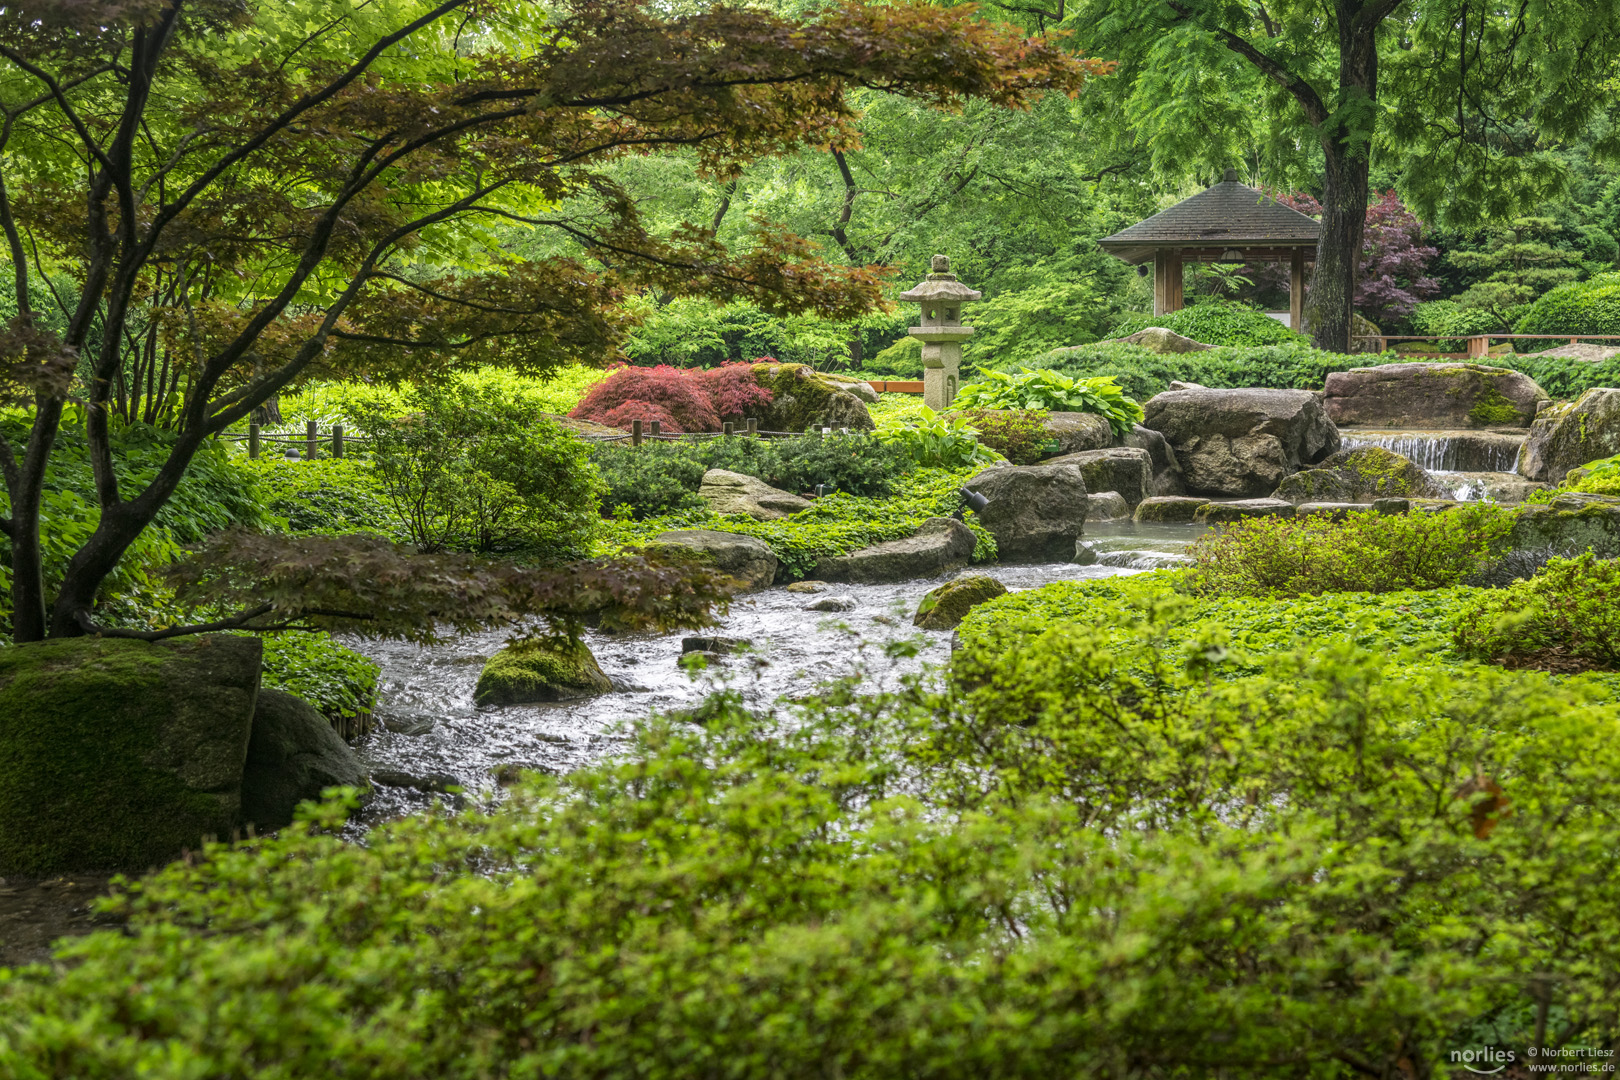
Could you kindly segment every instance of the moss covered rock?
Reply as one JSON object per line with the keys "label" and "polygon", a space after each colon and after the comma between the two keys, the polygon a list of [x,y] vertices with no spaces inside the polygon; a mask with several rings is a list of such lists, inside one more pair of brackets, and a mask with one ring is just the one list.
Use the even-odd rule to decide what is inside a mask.
{"label": "moss covered rock", "polygon": [[1620,497],[1585,493],[1565,492],[1555,496],[1546,504],[1525,505],[1516,510],[1511,546],[1516,549],[1546,548],[1562,552],[1592,551],[1602,557],[1620,556]]}
{"label": "moss covered rock", "polygon": [[1590,462],[1620,453],[1620,389],[1593,388],[1586,391],[1573,403],[1562,407],[1544,410],[1533,423],[1520,460],[1519,471],[1531,480],[1557,483],[1564,479],[1569,471]]}
{"label": "moss covered rock", "polygon": [[313,705],[288,692],[261,688],[255,708],[241,786],[241,819],[261,832],[289,825],[300,802],[317,799],[330,787],[367,787],[366,775],[355,754]]}
{"label": "moss covered rock", "polygon": [[1199,509],[1209,504],[1211,500],[1205,498],[1189,496],[1155,496],[1145,500],[1137,506],[1133,516],[1137,523],[1191,523]]}
{"label": "moss covered rock", "polygon": [[756,381],[772,392],[772,402],[761,409],[760,426],[766,430],[798,432],[826,427],[856,431],[869,431],[876,428],[862,400],[847,389],[843,380],[827,377],[804,364],[757,363],[752,366]]}
{"label": "moss covered rock", "polygon": [[206,837],[227,839],[240,822],[241,783],[259,687],[262,646],[254,637],[213,635],[154,643],[117,639],[79,638],[0,648],[0,874],[38,875],[95,870],[141,871],[198,847]]}
{"label": "moss covered rock", "polygon": [[475,688],[475,703],[480,706],[560,702],[611,692],[613,686],[586,645],[561,646],[530,640],[507,645],[486,662]]}
{"label": "moss covered rock", "polygon": [[1295,505],[1284,500],[1272,498],[1209,502],[1195,510],[1194,523],[1203,524],[1226,523],[1260,517],[1279,517],[1290,518],[1295,516]]}
{"label": "moss covered rock", "polygon": [[1333,373],[1326,377],[1325,407],[1330,418],[1338,425],[1458,428],[1529,427],[1547,393],[1527,375],[1509,369],[1469,363],[1437,362],[1392,364]]}
{"label": "moss covered rock", "polygon": [[660,534],[646,547],[651,553],[663,549],[674,549],[717,569],[729,578],[729,586],[736,591],[750,591],[766,587],[772,583],[778,570],[779,561],[766,542],[752,536],[718,530],[671,530]]}
{"label": "moss covered rock", "polygon": [[1383,448],[1364,446],[1341,451],[1329,457],[1314,468],[1298,472],[1284,478],[1276,491],[1276,497],[1295,504],[1319,502],[1349,502],[1370,503],[1377,498],[1441,498],[1447,495],[1431,474],[1405,457]]}
{"label": "moss covered rock", "polygon": [[915,626],[928,630],[953,630],[975,605],[1008,593],[1006,587],[989,575],[971,574],[955,579],[928,592],[920,602],[913,620]]}

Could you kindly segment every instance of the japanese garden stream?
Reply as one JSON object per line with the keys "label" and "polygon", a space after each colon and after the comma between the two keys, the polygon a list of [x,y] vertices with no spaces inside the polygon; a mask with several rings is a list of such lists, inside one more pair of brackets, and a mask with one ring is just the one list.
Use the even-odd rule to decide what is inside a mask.
{"label": "japanese garden stream", "polygon": [[[729,680],[751,705],[763,707],[780,698],[807,694],[821,684],[864,667],[879,683],[948,659],[951,634],[916,630],[910,621],[919,599],[943,579],[870,585],[828,584],[819,595],[790,592],[780,586],[736,599],[720,625],[704,633],[751,640],[754,653],[727,659],[694,677],[679,664],[684,634],[588,635],[588,643],[618,692],[566,703],[479,709],[473,705],[473,691],[483,664],[507,639],[506,631],[469,635],[428,647],[397,642],[351,641],[382,667],[376,729],[358,748],[376,784],[361,823],[371,823],[425,806],[444,787],[457,784],[473,797],[492,792],[503,765],[563,773],[614,752],[626,720],[689,707]],[[962,573],[989,573],[1014,592],[1053,582],[1129,574],[1179,562],[1178,550],[1204,529],[1196,526],[1135,526],[1128,522],[1087,526],[1086,539],[1099,554],[1095,565],[1064,563],[975,567]],[[914,658],[887,660],[884,644],[914,638],[924,646]],[[854,606],[843,612],[807,611],[808,604],[832,596],[849,598]]]}

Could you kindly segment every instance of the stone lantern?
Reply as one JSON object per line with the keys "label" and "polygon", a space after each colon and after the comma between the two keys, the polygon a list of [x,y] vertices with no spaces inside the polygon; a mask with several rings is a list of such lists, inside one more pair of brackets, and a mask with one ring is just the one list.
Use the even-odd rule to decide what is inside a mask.
{"label": "stone lantern", "polygon": [[980,299],[982,294],[961,284],[950,271],[949,258],[944,255],[934,255],[931,262],[931,271],[926,280],[899,296],[899,300],[918,302],[922,309],[921,325],[909,329],[908,333],[922,340],[922,357],[924,369],[924,402],[930,409],[943,410],[951,404],[957,393],[963,340],[974,333],[973,327],[960,325],[962,307],[966,302]]}

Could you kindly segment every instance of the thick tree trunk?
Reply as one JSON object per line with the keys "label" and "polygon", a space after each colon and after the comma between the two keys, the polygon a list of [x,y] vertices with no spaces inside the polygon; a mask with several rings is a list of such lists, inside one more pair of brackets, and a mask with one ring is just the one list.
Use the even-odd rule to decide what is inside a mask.
{"label": "thick tree trunk", "polygon": [[1369,162],[1364,151],[1358,154],[1341,144],[1333,147],[1324,140],[1325,162],[1322,207],[1322,229],[1309,299],[1309,323],[1316,348],[1338,352],[1349,352],[1353,300],[1359,272],[1369,189]]}

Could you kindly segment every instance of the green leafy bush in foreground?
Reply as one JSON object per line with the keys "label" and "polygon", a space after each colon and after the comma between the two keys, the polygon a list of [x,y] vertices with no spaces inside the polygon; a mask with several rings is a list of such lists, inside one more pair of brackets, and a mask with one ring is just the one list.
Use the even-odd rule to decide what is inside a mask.
{"label": "green leafy bush in foreground", "polygon": [[1248,519],[1200,536],[1187,550],[1194,563],[1186,578],[1186,588],[1199,595],[1292,596],[1339,592],[1381,592],[1454,586],[1481,569],[1502,547],[1512,529],[1512,513],[1489,504],[1469,504],[1438,513],[1379,514],[1371,511],[1352,514],[1339,523],[1323,517]]}
{"label": "green leafy bush in foreground", "polygon": [[993,409],[1068,411],[1094,414],[1106,418],[1117,436],[1127,435],[1144,416],[1141,406],[1126,395],[1111,377],[1072,378],[1052,369],[1024,370],[1015,375],[993,370],[981,371],[981,378],[962,387],[953,406],[964,410]]}
{"label": "green leafy bush in foreground", "polygon": [[1464,654],[1484,659],[1519,656],[1541,658],[1557,666],[1561,660],[1579,666],[1620,668],[1620,561],[1598,558],[1590,552],[1571,558],[1551,558],[1532,578],[1479,594],[1457,620],[1456,645]]}
{"label": "green leafy bush in foreground", "polygon": [[560,779],[532,778],[498,809],[415,816],[377,827],[362,847],[338,839],[342,808],[318,810],[274,840],[210,850],[133,888],[129,927],[63,945],[61,966],[0,974],[0,1073],[10,1077],[387,1076],[395,1078],[768,1076],[788,1080],[1101,1078],[1440,1076],[1482,1045],[1566,1049],[1609,1045],[1620,1030],[1620,915],[1612,902],[1620,783],[1608,753],[1620,735],[1614,712],[1543,676],[1437,666],[1328,639],[1270,656],[1251,678],[1212,681],[1234,649],[1216,628],[1167,648],[1174,598],[1106,627],[1047,623],[1013,653],[972,644],[955,658],[955,689],[918,679],[877,695],[852,683],[765,717],[722,695],[681,721],[645,721],[615,759]]}

